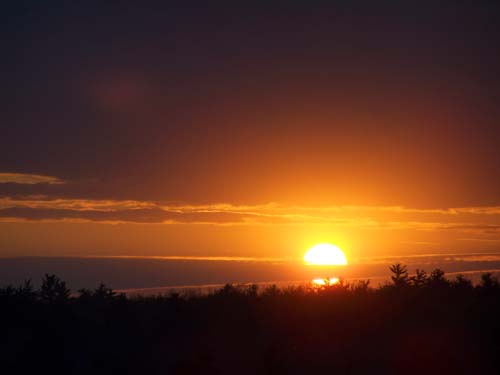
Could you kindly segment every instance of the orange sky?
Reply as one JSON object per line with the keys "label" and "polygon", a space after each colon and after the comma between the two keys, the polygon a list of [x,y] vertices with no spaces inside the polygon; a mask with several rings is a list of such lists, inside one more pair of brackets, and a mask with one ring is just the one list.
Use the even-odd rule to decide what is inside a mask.
{"label": "orange sky", "polygon": [[274,2],[176,7],[165,1],[149,8],[128,4],[119,12],[112,4],[88,5],[71,4],[57,9],[41,5],[25,6],[13,4],[4,12],[9,21],[0,23],[6,42],[0,68],[3,104],[0,138],[0,257],[36,255],[233,256],[300,259],[307,248],[319,242],[333,242],[344,249],[351,260],[390,255],[494,252],[500,250],[500,98],[499,7],[494,2],[409,4],[366,1],[316,4],[289,1],[286,6]]}
{"label": "orange sky", "polygon": [[98,255],[181,256],[222,256],[300,259],[306,249],[318,242],[332,242],[344,249],[352,261],[378,256],[447,253],[491,252],[497,249],[500,242],[500,207],[471,207],[447,209],[414,209],[395,206],[294,206],[274,203],[259,205],[240,205],[222,204],[200,205],[163,204],[158,202],[86,200],[64,199],[52,200],[26,199],[20,200],[2,199],[0,207],[7,214],[0,224],[2,256],[30,255],[75,256]]}

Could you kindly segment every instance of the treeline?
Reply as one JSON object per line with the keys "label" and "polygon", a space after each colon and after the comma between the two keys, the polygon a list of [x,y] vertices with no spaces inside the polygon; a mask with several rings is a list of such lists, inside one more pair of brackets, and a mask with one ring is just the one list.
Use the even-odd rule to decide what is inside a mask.
{"label": "treeline", "polygon": [[228,285],[208,295],[181,295],[174,293],[159,296],[127,298],[102,284],[94,290],[82,289],[72,293],[64,281],[53,275],[46,275],[36,290],[29,280],[21,285],[0,288],[0,320],[2,324],[2,339],[0,343],[0,371],[6,369],[8,373],[110,374],[114,373],[177,374],[307,374],[316,372],[350,374],[385,373],[389,374],[412,373],[498,373],[500,369],[498,350],[500,342],[500,283],[491,273],[484,273],[476,285],[461,274],[450,280],[439,268],[430,272],[419,270],[410,275],[404,265],[396,264],[390,267],[391,281],[377,288],[370,287],[369,281],[326,283],[321,286],[270,287],[260,288],[255,285]]}
{"label": "treeline", "polygon": [[[17,287],[10,285],[0,288],[0,299],[14,298],[51,303],[62,302],[77,299],[84,301],[98,300],[123,299],[128,298],[122,293],[118,294],[102,283],[94,290],[83,288],[74,293],[67,286],[66,282],[55,275],[46,274],[42,280],[40,288],[36,291],[30,279],[26,280],[23,284]],[[458,274],[452,279],[447,278],[443,270],[436,268],[429,273],[421,269],[416,269],[415,274],[410,276],[406,266],[398,263],[389,267],[392,282],[381,285],[377,289],[381,291],[385,290],[407,288],[425,288],[429,289],[442,288],[487,290],[496,290],[500,288],[500,281],[490,272],[482,273],[478,284],[474,285],[472,281],[462,274]],[[376,289],[370,288],[370,280],[360,280],[348,282],[342,279],[333,283],[328,279],[324,279],[323,285],[293,286],[286,288],[279,288],[275,285],[262,288],[255,284],[250,285],[236,284],[227,284],[222,288],[210,294],[213,295],[234,295],[239,294],[243,296],[266,295],[313,293],[317,294],[326,291],[363,292],[376,292]],[[190,298],[202,296],[191,290],[189,294],[170,293],[159,295],[153,298]],[[134,299],[148,299],[136,295]]]}

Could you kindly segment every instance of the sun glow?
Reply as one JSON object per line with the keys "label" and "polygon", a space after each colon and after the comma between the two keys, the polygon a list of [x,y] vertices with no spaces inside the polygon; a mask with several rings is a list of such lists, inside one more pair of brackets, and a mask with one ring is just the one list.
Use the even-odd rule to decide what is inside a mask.
{"label": "sun glow", "polygon": [[336,277],[332,277],[328,279],[322,278],[317,278],[312,280],[312,284],[316,286],[327,286],[334,285],[340,282],[340,279]]}
{"label": "sun glow", "polygon": [[318,244],[308,250],[304,256],[304,260],[307,265],[326,266],[334,266],[347,265],[347,259],[345,255],[342,250],[338,247],[334,245],[328,244]]}

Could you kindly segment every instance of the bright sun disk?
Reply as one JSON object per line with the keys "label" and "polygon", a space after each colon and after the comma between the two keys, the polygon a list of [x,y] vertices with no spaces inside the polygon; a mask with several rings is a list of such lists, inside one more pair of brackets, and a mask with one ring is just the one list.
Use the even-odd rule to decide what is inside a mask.
{"label": "bright sun disk", "polygon": [[328,244],[318,244],[309,249],[304,256],[304,260],[307,265],[334,266],[347,265],[347,259],[345,255],[342,250],[338,247],[334,245]]}

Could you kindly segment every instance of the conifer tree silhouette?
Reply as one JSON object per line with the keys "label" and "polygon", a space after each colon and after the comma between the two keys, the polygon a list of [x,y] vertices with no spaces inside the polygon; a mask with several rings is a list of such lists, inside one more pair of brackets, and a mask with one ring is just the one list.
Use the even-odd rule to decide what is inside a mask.
{"label": "conifer tree silhouette", "polygon": [[42,281],[42,284],[40,290],[40,297],[42,301],[51,302],[63,302],[69,299],[70,294],[71,290],[66,287],[66,282],[62,281],[58,276],[46,274]]}
{"label": "conifer tree silhouette", "polygon": [[395,287],[399,288],[404,287],[409,285],[409,278],[406,266],[399,263],[397,263],[389,267],[391,272],[394,274],[391,277]]}

